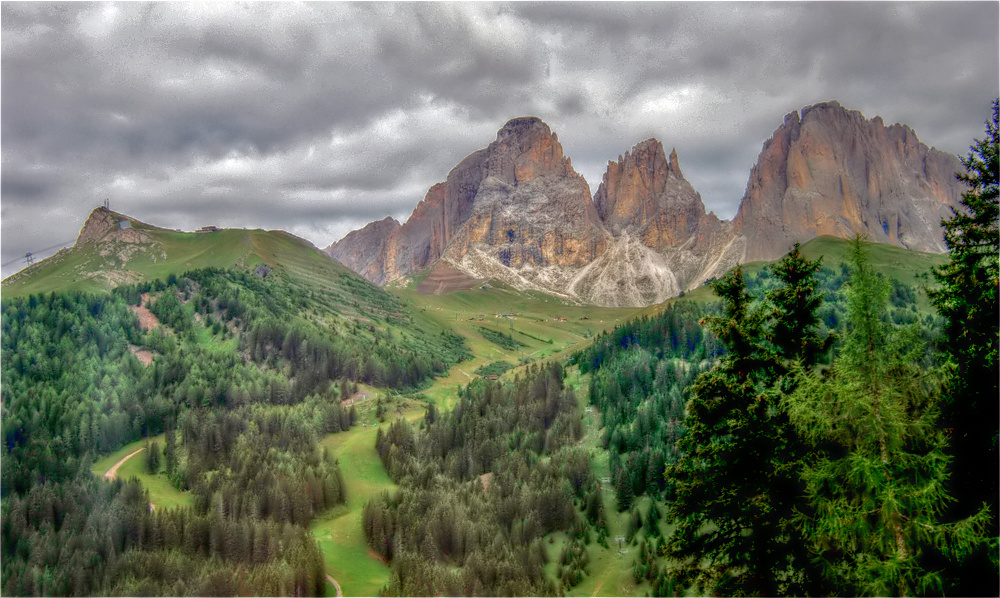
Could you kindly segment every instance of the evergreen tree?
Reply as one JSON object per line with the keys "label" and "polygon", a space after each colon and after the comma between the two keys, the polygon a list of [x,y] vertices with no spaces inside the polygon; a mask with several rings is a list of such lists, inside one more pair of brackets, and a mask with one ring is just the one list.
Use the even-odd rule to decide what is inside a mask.
{"label": "evergreen tree", "polygon": [[774,324],[770,334],[770,340],[783,358],[800,362],[806,366],[812,365],[829,343],[821,339],[817,331],[819,320],[817,312],[823,301],[823,296],[817,292],[818,286],[815,276],[821,265],[821,259],[811,263],[803,257],[800,251],[800,244],[796,243],[791,252],[771,268],[771,272],[783,284],[767,294],[773,308]]}
{"label": "evergreen tree", "polygon": [[814,343],[814,286],[811,282],[815,267],[796,253],[782,261],[787,285],[773,308],[753,303],[739,266],[711,286],[723,300],[724,315],[707,319],[708,326],[729,351],[716,367],[700,375],[691,386],[686,418],[687,434],[679,440],[680,459],[666,471],[668,480],[674,484],[675,493],[666,518],[677,527],[668,545],[668,555],[679,563],[672,571],[672,579],[683,587],[696,586],[700,591],[729,595],[776,595],[805,592],[810,582],[804,548],[792,524],[796,507],[802,495],[797,466],[802,450],[780,402],[782,380],[789,366],[783,356],[798,358]]}
{"label": "evergreen tree", "polygon": [[[1000,308],[997,290],[1000,277],[1000,235],[998,231],[999,203],[1000,139],[998,135],[998,103],[995,99],[991,121],[987,122],[986,137],[977,141],[963,162],[967,172],[956,176],[969,186],[952,218],[943,221],[946,244],[950,250],[951,262],[934,272],[940,287],[930,293],[934,305],[946,320],[944,350],[952,366],[941,408],[941,425],[949,435],[949,454],[953,456],[950,485],[955,502],[948,511],[949,519],[958,520],[973,515],[986,503],[990,509],[992,538],[999,537],[998,516],[1000,512],[1000,453],[998,449],[1000,426],[1000,373],[998,369]],[[958,584],[948,588],[953,593],[968,595],[995,595],[1000,587],[995,550],[983,549],[968,566],[950,570],[950,579]]]}
{"label": "evergreen tree", "polygon": [[156,474],[159,470],[161,462],[161,451],[158,442],[154,441],[150,446],[147,461],[147,468],[149,473]]}
{"label": "evergreen tree", "polygon": [[790,417],[798,429],[824,451],[803,471],[813,512],[801,516],[802,529],[821,564],[827,592],[872,595],[904,595],[941,591],[940,576],[920,565],[921,552],[932,547],[953,554],[964,554],[977,540],[985,515],[948,526],[940,523],[940,515],[948,499],[945,489],[947,457],[942,452],[945,436],[936,428],[935,373],[923,370],[918,363],[923,351],[916,329],[896,329],[887,318],[889,283],[874,272],[861,239],[856,237],[852,249],[853,272],[848,289],[848,331],[840,354],[829,372],[804,375],[800,386],[788,399]]}

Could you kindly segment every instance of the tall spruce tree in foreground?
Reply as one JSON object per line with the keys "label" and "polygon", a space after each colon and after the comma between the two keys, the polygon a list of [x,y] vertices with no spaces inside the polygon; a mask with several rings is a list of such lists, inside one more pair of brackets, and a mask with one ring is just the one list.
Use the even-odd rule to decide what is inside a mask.
{"label": "tall spruce tree in foreground", "polygon": [[946,490],[948,457],[944,454],[945,436],[937,426],[937,373],[920,368],[919,361],[923,351],[916,328],[896,329],[887,318],[889,283],[874,272],[861,239],[855,238],[851,252],[852,276],[848,288],[847,332],[840,353],[829,372],[804,374],[798,389],[787,398],[790,418],[803,435],[822,449],[822,454],[805,468],[804,475],[812,511],[801,515],[802,527],[821,566],[828,592],[859,595],[909,595],[941,592],[941,575],[920,565],[922,555],[930,549],[961,558],[981,540],[986,518],[985,512],[952,524],[941,523],[941,514],[949,500]]}
{"label": "tall spruce tree in foreground", "polygon": [[711,285],[724,302],[724,315],[706,320],[709,327],[729,351],[715,368],[699,376],[692,385],[685,423],[689,432],[679,442],[681,457],[665,474],[674,487],[674,497],[668,505],[668,520],[677,527],[668,545],[668,555],[679,564],[671,571],[675,583],[707,593],[726,595],[765,595],[799,594],[812,591],[809,556],[799,530],[791,524],[805,494],[799,478],[803,449],[780,403],[788,371],[805,357],[812,363],[822,344],[816,334],[815,310],[819,303],[813,276],[819,264],[802,259],[797,247],[773,269],[783,286],[770,294],[771,305],[754,303],[746,288],[741,266]]}
{"label": "tall spruce tree in foreground", "polygon": [[[985,502],[990,508],[992,538],[1000,536],[998,521],[1000,514],[1000,453],[998,449],[1000,426],[1000,373],[998,369],[1000,308],[998,301],[998,281],[1000,274],[999,196],[1000,144],[998,137],[998,103],[995,99],[984,139],[976,141],[963,163],[967,172],[956,176],[969,186],[952,218],[942,221],[952,261],[934,273],[940,288],[930,293],[935,306],[947,322],[943,347],[952,367],[941,408],[941,424],[949,434],[950,453],[953,457],[950,490],[956,500],[947,513],[949,519],[958,520],[976,513]],[[965,566],[950,566],[948,593],[964,595],[998,595],[1000,581],[995,548],[983,546]]]}

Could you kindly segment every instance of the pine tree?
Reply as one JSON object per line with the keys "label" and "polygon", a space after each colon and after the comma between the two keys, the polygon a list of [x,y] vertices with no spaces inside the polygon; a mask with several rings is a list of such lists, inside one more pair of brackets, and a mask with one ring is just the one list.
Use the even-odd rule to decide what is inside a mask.
{"label": "pine tree", "polygon": [[[995,99],[991,121],[987,122],[986,137],[977,141],[963,162],[967,172],[956,176],[969,186],[952,218],[942,221],[951,261],[934,273],[941,287],[930,293],[934,305],[946,320],[944,350],[952,366],[941,408],[941,425],[949,435],[949,454],[953,456],[950,489],[956,501],[947,512],[950,519],[957,520],[974,515],[985,503],[990,507],[992,537],[999,537],[1000,495],[1000,426],[1000,374],[998,370],[1000,306],[998,302],[998,281],[1000,277],[1000,234],[997,227],[1000,214],[1000,139],[998,135],[998,103]],[[995,595],[1000,587],[1000,572],[996,564],[996,551],[982,548],[976,559],[964,567],[949,566],[949,577],[955,584],[948,588],[949,593],[968,595]]]}
{"label": "pine tree", "polygon": [[817,312],[824,298],[817,291],[818,284],[814,276],[821,266],[821,260],[812,262],[804,258],[800,251],[800,244],[796,243],[791,252],[771,268],[772,274],[783,284],[767,294],[773,308],[774,325],[770,333],[770,340],[783,358],[799,362],[810,367],[829,343],[820,338],[817,329],[819,322]]}
{"label": "pine tree", "polygon": [[947,457],[943,454],[944,436],[936,427],[935,375],[918,364],[923,351],[916,328],[896,329],[887,318],[889,283],[874,272],[861,238],[854,239],[851,255],[853,267],[848,292],[847,332],[842,349],[830,371],[808,373],[787,401],[791,419],[801,433],[823,451],[803,472],[812,511],[801,515],[801,526],[822,568],[827,592],[861,595],[905,595],[940,591],[940,576],[920,565],[922,551],[931,548],[962,555],[977,541],[985,516],[950,525],[940,524],[940,515],[948,499],[945,489]]}
{"label": "pine tree", "polygon": [[175,429],[171,423],[166,432],[165,437],[165,442],[164,459],[167,473],[172,476],[176,468],[177,459],[176,454],[176,436]]}
{"label": "pine tree", "polygon": [[150,447],[147,459],[147,466],[149,473],[154,474],[158,473],[161,462],[161,450],[157,441],[153,441]]}
{"label": "pine tree", "polygon": [[667,478],[674,486],[674,497],[668,505],[667,520],[677,527],[668,545],[668,555],[678,563],[670,575],[682,587],[696,586],[700,592],[728,595],[776,595],[806,592],[810,581],[803,546],[793,526],[795,509],[802,495],[798,467],[802,450],[781,404],[782,379],[788,373],[789,358],[798,359],[813,343],[814,284],[810,282],[816,267],[796,254],[783,260],[788,288],[779,292],[776,307],[755,304],[745,285],[741,266],[711,284],[724,303],[724,316],[706,319],[708,326],[730,352],[713,369],[700,375],[691,386],[686,419],[687,434],[679,441],[680,460],[667,470]]}

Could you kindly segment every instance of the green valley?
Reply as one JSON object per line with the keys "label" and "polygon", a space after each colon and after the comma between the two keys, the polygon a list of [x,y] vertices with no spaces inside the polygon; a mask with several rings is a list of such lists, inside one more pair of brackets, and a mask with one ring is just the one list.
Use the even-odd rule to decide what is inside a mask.
{"label": "green valley", "polygon": [[[514,593],[514,586],[493,585],[504,575],[539,594],[602,595],[696,591],[673,580],[676,563],[668,556],[670,488],[665,473],[677,459],[675,444],[683,435],[687,386],[727,353],[697,322],[718,315],[717,298],[709,286],[645,309],[585,306],[493,282],[443,294],[421,294],[416,282],[383,290],[372,286],[307,244],[284,233],[224,230],[184,234],[137,224],[167,256],[115,264],[95,243],[67,251],[4,282],[4,429],[16,468],[4,467],[4,488],[28,490],[44,474],[56,514],[75,516],[59,497],[75,485],[99,483],[121,461],[110,499],[151,506],[133,515],[158,536],[173,526],[204,534],[205,551],[184,549],[185,531],[172,541],[121,537],[130,558],[104,557],[105,567],[138,576],[119,592],[242,592],[241,580],[271,574],[277,594],[298,587],[333,596],[332,577],[346,596],[389,593]],[[936,325],[922,286],[931,267],[945,263],[943,257],[867,243],[874,270],[892,280],[896,322],[919,322],[930,335]],[[802,246],[802,256],[824,260],[818,279],[826,299],[819,326],[830,331],[842,328],[850,242],[820,237]],[[12,590],[76,592],[88,587],[69,570],[45,582],[29,573],[64,564],[54,555],[41,569],[11,570]],[[770,263],[745,266],[747,289],[762,296],[777,288]],[[40,437],[58,438],[63,468],[47,471],[32,451]],[[140,575],[150,557],[186,564],[197,573],[191,582],[169,571]],[[304,548],[279,562],[266,546],[275,533]],[[31,531],[34,542],[74,541],[88,530]],[[153,473],[146,462],[153,443],[162,459]],[[4,499],[16,513],[28,504],[14,493]],[[505,527],[490,527],[494,511],[505,513]],[[425,527],[428,521],[450,521],[447,532]],[[68,403],[73,388],[93,403]],[[257,520],[283,522],[284,528],[254,527]],[[42,422],[30,415],[38,410],[59,416]],[[131,282],[114,286],[108,268]],[[398,547],[379,550],[377,536]],[[47,397],[24,400],[31,388]],[[418,562],[435,553],[433,568]],[[487,566],[486,555],[507,555]],[[26,349],[28,337],[41,355]],[[516,419],[489,419],[518,412]]]}

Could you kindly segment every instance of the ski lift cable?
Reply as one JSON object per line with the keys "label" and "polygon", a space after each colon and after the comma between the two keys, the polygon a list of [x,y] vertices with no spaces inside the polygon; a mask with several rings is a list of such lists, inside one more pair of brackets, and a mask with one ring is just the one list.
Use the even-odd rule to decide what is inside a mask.
{"label": "ski lift cable", "polygon": [[[71,240],[59,244],[50,246],[36,251],[27,252],[31,254],[36,254],[51,250],[65,247],[75,242],[75,240]],[[0,267],[4,267],[13,264],[26,258],[23,254],[17,258],[1,264],[0,263]]]}

